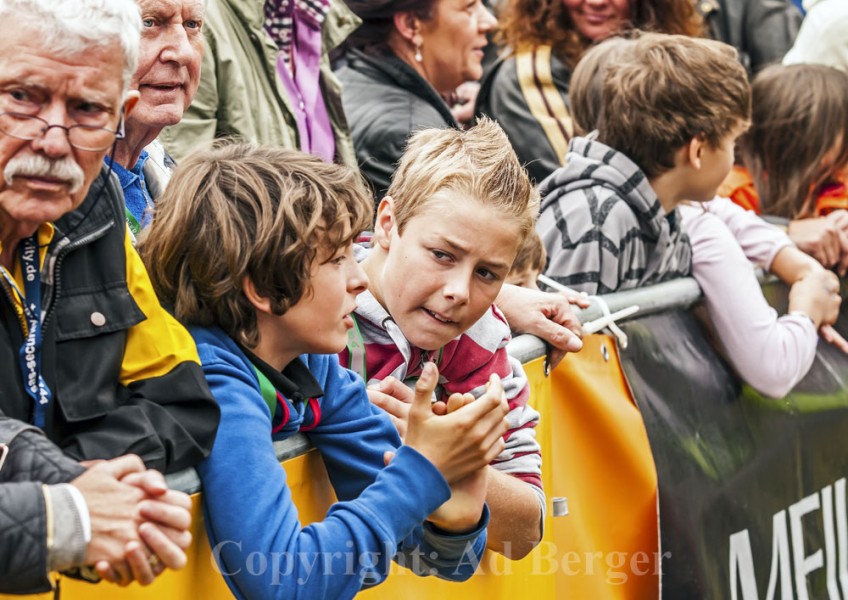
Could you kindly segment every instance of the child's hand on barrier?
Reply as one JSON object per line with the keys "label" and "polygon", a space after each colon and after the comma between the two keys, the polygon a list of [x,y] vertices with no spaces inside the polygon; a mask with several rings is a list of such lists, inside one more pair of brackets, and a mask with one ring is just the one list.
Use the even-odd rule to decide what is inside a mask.
{"label": "child's hand on barrier", "polygon": [[496,300],[496,305],[504,314],[511,328],[515,331],[534,335],[547,342],[554,348],[551,357],[551,367],[555,366],[569,352],[578,352],[582,347],[582,337],[583,333],[579,319],[574,314],[570,304],[581,306],[587,303],[584,298],[560,293],[552,293],[504,284]]}
{"label": "child's hand on barrier", "polygon": [[825,217],[798,219],[791,221],[788,226],[787,233],[790,238],[801,250],[810,255],[827,268],[835,267],[839,270],[840,274],[844,274],[848,268],[848,217],[843,211],[836,211]]}
{"label": "child's hand on barrier", "polygon": [[415,393],[401,381],[394,377],[390,376],[367,387],[367,394],[371,403],[388,413],[402,440],[405,438],[409,413]]}
{"label": "child's hand on barrier", "polygon": [[803,311],[813,320],[817,327],[824,325],[832,325],[837,319],[841,302],[839,278],[832,272],[824,269],[816,269],[792,285],[789,295],[789,311]]}
{"label": "child's hand on barrier", "polygon": [[832,325],[824,325],[819,329],[820,336],[829,343],[835,346],[844,353],[848,354],[848,342],[834,329]]}
{"label": "child's hand on barrier", "polygon": [[509,430],[506,416],[508,409],[500,379],[496,375],[492,375],[487,391],[478,399],[455,407],[454,411],[443,415],[435,414],[431,404],[432,395],[438,380],[438,371],[434,363],[427,363],[416,385],[413,402],[409,414],[405,443],[422,454],[437,467],[449,484],[455,483],[487,465],[503,450],[505,443],[502,436]]}

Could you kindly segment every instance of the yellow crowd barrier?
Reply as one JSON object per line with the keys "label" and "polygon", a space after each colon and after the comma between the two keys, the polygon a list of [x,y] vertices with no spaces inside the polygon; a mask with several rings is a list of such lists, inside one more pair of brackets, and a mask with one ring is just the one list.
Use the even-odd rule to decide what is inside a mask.
{"label": "yellow crowd barrier", "polygon": [[[605,335],[588,336],[583,352],[568,356],[549,377],[544,377],[541,356],[524,363],[532,390],[531,403],[543,415],[536,433],[543,452],[543,481],[548,499],[544,538],[533,552],[518,562],[487,552],[476,575],[461,585],[429,577],[423,579],[394,564],[386,582],[359,595],[365,599],[451,599],[579,598],[656,598],[658,594],[656,477],[644,426],[624,380],[614,342]],[[60,578],[61,597],[66,600],[140,600],[190,598],[216,599],[232,597],[215,565],[204,529],[199,492],[193,495],[193,544],[186,569],[165,573],[148,588],[133,584],[123,589],[107,583],[93,585],[66,578]],[[322,519],[335,498],[320,457],[314,450],[282,462],[303,524]],[[566,497],[570,515],[553,517],[552,498]],[[31,597],[52,598],[52,593]]]}

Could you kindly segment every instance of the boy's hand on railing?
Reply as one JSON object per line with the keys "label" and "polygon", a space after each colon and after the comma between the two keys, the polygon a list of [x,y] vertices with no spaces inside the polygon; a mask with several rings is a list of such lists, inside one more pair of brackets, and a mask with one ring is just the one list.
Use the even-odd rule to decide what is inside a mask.
{"label": "boy's hand on railing", "polygon": [[588,306],[588,302],[578,296],[561,293],[544,292],[505,284],[496,300],[496,305],[504,314],[510,326],[514,331],[535,335],[553,346],[554,350],[551,355],[551,367],[555,366],[569,352],[578,352],[582,347],[582,330],[579,319],[574,315],[571,304]]}
{"label": "boy's hand on railing", "polygon": [[409,414],[405,443],[422,454],[437,467],[450,485],[459,481],[490,463],[504,448],[503,436],[508,430],[507,414],[508,408],[500,379],[493,374],[487,391],[476,400],[460,407],[452,413],[441,415],[435,413],[431,403],[433,391],[438,381],[438,371],[434,363],[427,363],[416,385],[413,402]]}
{"label": "boy's hand on railing", "polygon": [[848,354],[848,342],[832,326],[837,320],[842,300],[840,293],[840,281],[832,271],[817,269],[800,279],[791,287],[789,297],[789,311],[799,310],[806,313],[819,328],[819,332],[822,338],[842,351]]}
{"label": "boy's hand on railing", "polygon": [[816,269],[792,285],[789,294],[789,311],[801,311],[807,314],[813,321],[817,328],[823,325],[832,325],[837,319],[841,302],[839,278],[832,272],[825,269]]}
{"label": "boy's hand on railing", "polygon": [[821,263],[826,268],[836,267],[840,275],[844,275],[848,269],[848,212],[841,210],[835,211],[824,217],[809,218],[793,220],[788,225],[787,234],[798,247]]}

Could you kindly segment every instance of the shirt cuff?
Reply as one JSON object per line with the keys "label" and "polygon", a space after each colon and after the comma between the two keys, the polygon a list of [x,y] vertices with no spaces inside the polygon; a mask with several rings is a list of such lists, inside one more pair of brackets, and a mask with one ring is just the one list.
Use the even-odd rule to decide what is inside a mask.
{"label": "shirt cuff", "polygon": [[91,535],[88,509],[82,494],[70,484],[42,485],[47,510],[48,568],[52,571],[63,571],[83,564]]}
{"label": "shirt cuff", "polygon": [[789,312],[788,311],[787,316],[800,318],[804,322],[809,323],[812,327],[815,332],[817,330],[815,321],[813,319],[809,314],[804,311],[800,310],[793,310]]}
{"label": "shirt cuff", "polygon": [[458,534],[454,534],[440,529],[428,521],[423,522],[424,542],[438,554],[438,558],[434,559],[434,563],[451,564],[468,553],[469,548],[480,536],[485,534],[490,516],[488,505],[484,504],[480,520],[474,530]]}
{"label": "shirt cuff", "polygon": [[91,523],[90,516],[85,499],[81,492],[74,485],[68,485],[67,488],[73,500],[80,518],[86,545],[91,542]]}

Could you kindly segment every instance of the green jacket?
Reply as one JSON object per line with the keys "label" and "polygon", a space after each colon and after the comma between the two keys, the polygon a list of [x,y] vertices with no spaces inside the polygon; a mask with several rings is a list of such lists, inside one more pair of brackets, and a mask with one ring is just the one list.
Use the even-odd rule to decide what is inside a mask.
{"label": "green jacket", "polygon": [[[195,148],[216,138],[232,136],[263,143],[293,148],[300,148],[293,107],[277,72],[277,47],[264,30],[264,0],[209,0],[204,25],[206,47],[202,63],[201,80],[196,97],[179,124],[161,131],[160,140],[171,155],[180,160]],[[329,65],[328,53],[346,39],[358,26],[361,21],[339,0],[332,0],[323,28],[323,52],[321,75],[327,109],[335,135],[337,161],[356,168],[356,157],[341,104],[341,87]]]}

